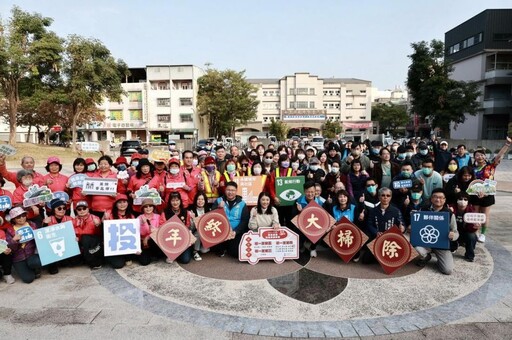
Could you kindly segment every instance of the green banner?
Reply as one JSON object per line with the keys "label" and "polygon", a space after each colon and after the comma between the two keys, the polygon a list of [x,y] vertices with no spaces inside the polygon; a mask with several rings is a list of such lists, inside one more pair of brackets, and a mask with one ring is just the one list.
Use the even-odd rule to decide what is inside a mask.
{"label": "green banner", "polygon": [[304,193],[303,186],[305,182],[305,178],[302,176],[297,176],[293,177],[277,177],[275,180],[276,194],[280,201],[280,206],[289,206],[293,205],[298,198]]}

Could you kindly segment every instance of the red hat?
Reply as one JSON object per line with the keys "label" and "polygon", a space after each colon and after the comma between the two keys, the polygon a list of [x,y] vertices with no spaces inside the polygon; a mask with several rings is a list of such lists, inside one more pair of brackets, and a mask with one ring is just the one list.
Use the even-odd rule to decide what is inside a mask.
{"label": "red hat", "polygon": [[168,163],[169,165],[174,163],[175,164],[181,165],[180,164],[180,162],[178,158],[174,157],[173,157],[171,158],[170,158]]}
{"label": "red hat", "polygon": [[48,158],[47,163],[47,164],[58,163],[56,164],[61,164],[61,163],[59,158],[55,156],[52,156]]}
{"label": "red hat", "polygon": [[205,161],[205,165],[215,164],[215,159],[211,156],[207,156],[209,157],[206,157]]}
{"label": "red hat", "polygon": [[95,162],[93,158],[89,158],[85,159],[86,166],[87,165],[94,164]]}
{"label": "red hat", "polygon": [[128,166],[128,163],[126,158],[122,156],[121,156],[117,158],[114,164],[114,166],[117,166],[121,164],[124,164]]}
{"label": "red hat", "polygon": [[119,193],[116,195],[115,202],[116,203],[121,200],[125,200],[128,201],[127,195],[123,194],[119,194]]}
{"label": "red hat", "polygon": [[134,153],[131,155],[131,159],[132,161],[135,160],[139,160],[141,159],[141,155],[138,153]]}

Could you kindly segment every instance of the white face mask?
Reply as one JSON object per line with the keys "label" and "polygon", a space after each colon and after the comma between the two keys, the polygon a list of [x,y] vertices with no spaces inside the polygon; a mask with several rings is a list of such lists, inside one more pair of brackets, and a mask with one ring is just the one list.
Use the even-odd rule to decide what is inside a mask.
{"label": "white face mask", "polygon": [[197,159],[193,159],[192,164],[194,165],[192,166],[197,166],[198,164],[198,160]]}
{"label": "white face mask", "polygon": [[171,168],[173,169],[170,169],[170,173],[173,175],[175,175],[179,173],[179,169],[175,168]]}
{"label": "white face mask", "polygon": [[319,166],[317,165],[310,165],[310,170],[315,171],[317,171],[319,168]]}
{"label": "white face mask", "polygon": [[337,167],[333,167],[332,166],[331,171],[333,174],[337,174],[339,172],[339,168]]}
{"label": "white face mask", "polygon": [[466,208],[468,204],[468,200],[457,200],[457,202],[458,206],[464,209]]}
{"label": "white face mask", "polygon": [[299,163],[292,163],[292,168],[293,170],[297,170],[299,167]]}
{"label": "white face mask", "polygon": [[22,184],[26,187],[30,187],[33,183],[33,181],[31,180],[22,180]]}
{"label": "white face mask", "polygon": [[305,154],[300,154],[296,157],[300,160],[306,159],[305,158]]}
{"label": "white face mask", "polygon": [[262,170],[261,167],[254,167],[253,170],[254,175],[260,175]]}

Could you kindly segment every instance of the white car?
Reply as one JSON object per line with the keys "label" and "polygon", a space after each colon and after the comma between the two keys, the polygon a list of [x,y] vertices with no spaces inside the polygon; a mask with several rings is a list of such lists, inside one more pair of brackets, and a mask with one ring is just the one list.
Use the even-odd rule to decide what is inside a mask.
{"label": "white car", "polygon": [[325,141],[324,137],[320,136],[314,136],[309,144],[319,151],[323,150],[324,148],[324,141]]}

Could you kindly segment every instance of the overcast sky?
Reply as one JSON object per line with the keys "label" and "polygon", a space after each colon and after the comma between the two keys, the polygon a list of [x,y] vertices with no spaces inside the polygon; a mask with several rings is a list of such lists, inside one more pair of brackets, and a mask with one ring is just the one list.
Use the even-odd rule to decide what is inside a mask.
{"label": "overcast sky", "polygon": [[300,0],[232,0],[176,1],[154,0],[98,0],[92,1],[32,0],[1,0],[0,5],[1,20],[9,19],[11,7],[16,4],[26,11],[37,12],[54,19],[52,30],[64,37],[72,33],[101,40],[111,51],[113,55],[126,61],[131,68],[159,64],[193,64],[204,68],[206,62],[219,69],[246,70],[247,78],[279,78],[297,72],[308,72],[323,78],[334,77],[368,79],[381,90],[404,86],[409,62],[407,55],[411,53],[410,43],[423,40],[444,39],[445,32],[488,8],[510,8],[512,1],[434,0],[427,1],[393,0],[384,1]]}

